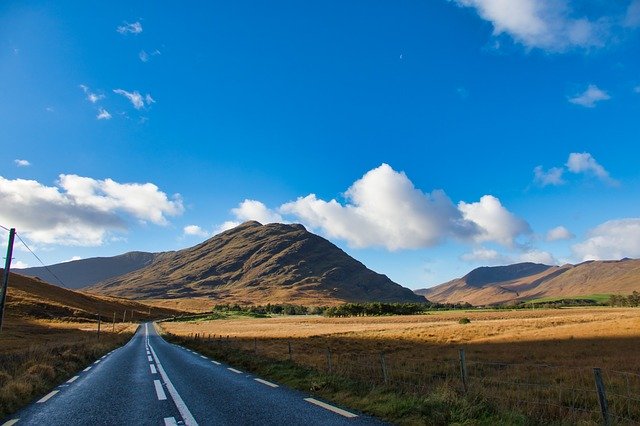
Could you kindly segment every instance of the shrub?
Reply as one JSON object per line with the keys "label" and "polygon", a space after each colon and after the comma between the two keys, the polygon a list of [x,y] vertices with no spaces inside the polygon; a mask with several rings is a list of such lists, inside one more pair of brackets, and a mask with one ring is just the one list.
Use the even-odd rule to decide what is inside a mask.
{"label": "shrub", "polygon": [[470,318],[464,317],[462,318],[458,321],[460,325],[461,324],[467,324],[471,322]]}

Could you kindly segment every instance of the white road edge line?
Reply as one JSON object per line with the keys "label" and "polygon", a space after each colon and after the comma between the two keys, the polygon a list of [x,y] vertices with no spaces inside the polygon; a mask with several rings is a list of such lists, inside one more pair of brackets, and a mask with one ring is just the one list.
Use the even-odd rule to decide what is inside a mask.
{"label": "white road edge line", "polygon": [[200,357],[204,359],[207,359],[207,357],[202,355]]}
{"label": "white road edge line", "polygon": [[150,365],[151,374],[157,374],[157,369],[156,371],[155,365],[151,364]]}
{"label": "white road edge line", "polygon": [[167,387],[167,389],[180,413],[184,422],[185,426],[197,426],[198,424],[186,405],[173,385],[166,373],[155,351],[151,345],[149,345],[152,355],[155,360],[156,365],[159,372]]}
{"label": "white road edge line", "polygon": [[268,381],[258,378],[254,378],[254,380],[265,385],[269,386],[273,388],[275,388],[279,387],[278,385]]}
{"label": "white road edge line", "polygon": [[85,372],[89,371],[92,367],[90,366],[88,367],[87,367],[82,371]]}
{"label": "white road edge line", "polygon": [[73,377],[69,379],[66,383],[72,383],[80,377],[76,375],[76,376]]}
{"label": "white road edge line", "polygon": [[12,419],[2,424],[4,425],[1,426],[11,426],[15,424],[19,421],[19,418],[15,419]]}
{"label": "white road edge line", "polygon": [[164,422],[165,426],[177,426],[177,423],[174,417],[166,417],[168,418],[164,418]]}
{"label": "white road edge line", "polygon": [[227,369],[233,372],[238,374],[242,374],[242,371],[240,371],[236,369],[229,367]]}
{"label": "white road edge line", "polygon": [[160,380],[154,380],[154,384],[158,399],[159,400],[166,400],[167,398],[166,393],[165,393],[161,383]]}
{"label": "white road edge line", "polygon": [[151,356],[148,356],[148,361],[150,362],[154,361],[153,360]]}
{"label": "white road edge line", "polygon": [[210,361],[216,365],[221,365],[221,363],[214,360],[212,360]]}
{"label": "white road edge line", "polygon": [[44,396],[44,397],[37,401],[37,403],[43,403],[45,402],[54,396],[59,392],[59,390],[56,390],[52,391],[48,394]]}
{"label": "white road edge line", "polygon": [[304,400],[308,402],[316,405],[333,412],[341,415],[348,418],[352,418],[359,417],[355,414],[351,413],[347,411],[331,405],[315,399],[313,398],[304,398]]}

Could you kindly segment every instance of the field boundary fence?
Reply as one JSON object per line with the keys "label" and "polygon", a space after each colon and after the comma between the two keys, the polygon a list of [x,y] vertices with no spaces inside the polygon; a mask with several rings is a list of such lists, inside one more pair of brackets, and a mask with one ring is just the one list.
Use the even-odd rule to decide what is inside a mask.
{"label": "field boundary fence", "polygon": [[449,359],[421,357],[405,351],[383,352],[343,351],[336,347],[318,348],[316,344],[298,340],[267,338],[246,338],[200,333],[193,333],[187,336],[188,340],[224,351],[240,351],[276,361],[288,361],[332,375],[351,379],[372,387],[383,386],[399,392],[415,395],[425,395],[444,386],[454,389],[461,394],[481,397],[504,409],[515,410],[540,421],[559,420],[563,423],[612,424],[640,424],[640,373],[587,367],[556,366],[544,364],[525,364],[475,360],[466,353],[464,348],[459,349],[458,356]]}

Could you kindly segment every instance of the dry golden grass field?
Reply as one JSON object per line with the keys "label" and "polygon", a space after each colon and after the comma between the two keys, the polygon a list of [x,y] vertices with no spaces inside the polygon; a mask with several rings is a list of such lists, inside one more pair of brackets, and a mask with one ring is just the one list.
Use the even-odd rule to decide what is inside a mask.
{"label": "dry golden grass field", "polygon": [[[425,357],[433,360],[455,358],[459,347],[465,347],[470,359],[487,361],[548,363],[553,365],[596,366],[604,368],[622,368],[640,373],[640,357],[630,355],[640,346],[640,310],[632,308],[572,308],[566,309],[495,311],[452,311],[412,316],[334,318],[298,316],[288,316],[269,318],[242,318],[222,320],[162,323],[163,329],[173,334],[185,336],[195,333],[236,338],[252,342],[254,338],[258,339],[262,351],[271,355],[282,353],[287,341],[310,348],[326,349],[331,348],[337,352],[367,351],[408,352],[417,357]],[[471,320],[470,324],[458,324],[463,316]]]}
{"label": "dry golden grass field", "polygon": [[[237,357],[238,349],[275,362],[288,362],[367,383],[368,389],[388,388],[402,395],[435,395],[439,407],[457,406],[462,419],[473,418],[464,407],[482,411],[484,406],[470,401],[490,401],[490,406],[530,419],[517,424],[596,424],[602,419],[594,383],[594,367],[602,368],[613,423],[626,424],[640,421],[640,357],[636,356],[640,343],[640,308],[565,308],[503,311],[451,311],[412,316],[329,318],[313,316],[258,318],[243,317],[205,321],[167,322],[160,324],[163,330],[197,349],[251,365],[253,361]],[[453,419],[435,421],[421,398],[414,410],[399,410],[397,406],[407,403],[405,399],[386,408],[370,394],[358,400],[339,390],[323,391],[323,386],[314,382],[301,385],[326,396],[400,424],[432,423],[447,424]],[[469,399],[458,399],[464,385],[461,378],[459,351],[465,349]],[[448,408],[440,408],[446,418],[452,415]],[[464,325],[458,321],[466,317],[471,321]],[[500,421],[512,421],[507,413]]]}

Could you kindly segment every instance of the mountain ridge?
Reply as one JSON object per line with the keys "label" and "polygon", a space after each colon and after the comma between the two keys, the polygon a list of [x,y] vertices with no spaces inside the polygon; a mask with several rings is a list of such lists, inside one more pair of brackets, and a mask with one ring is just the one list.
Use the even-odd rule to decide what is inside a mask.
{"label": "mountain ridge", "polygon": [[474,305],[492,305],[510,303],[542,297],[571,297],[595,294],[629,294],[640,289],[640,260],[625,258],[620,260],[588,261],[577,264],[568,264],[557,266],[532,263],[520,263],[512,265],[476,268],[464,276],[426,289],[415,290],[416,294],[422,295],[433,302],[446,303],[468,302]]}
{"label": "mountain ridge", "polygon": [[343,302],[423,302],[424,298],[390,280],[386,275],[375,273],[324,238],[309,232],[300,224],[270,224],[264,225],[254,221],[249,221],[215,236],[195,246],[174,252],[168,252],[157,256],[151,264],[126,274],[108,279],[89,287],[87,291],[136,299],[153,298],[209,297],[222,302],[232,300],[247,303],[288,303],[333,304]]}

